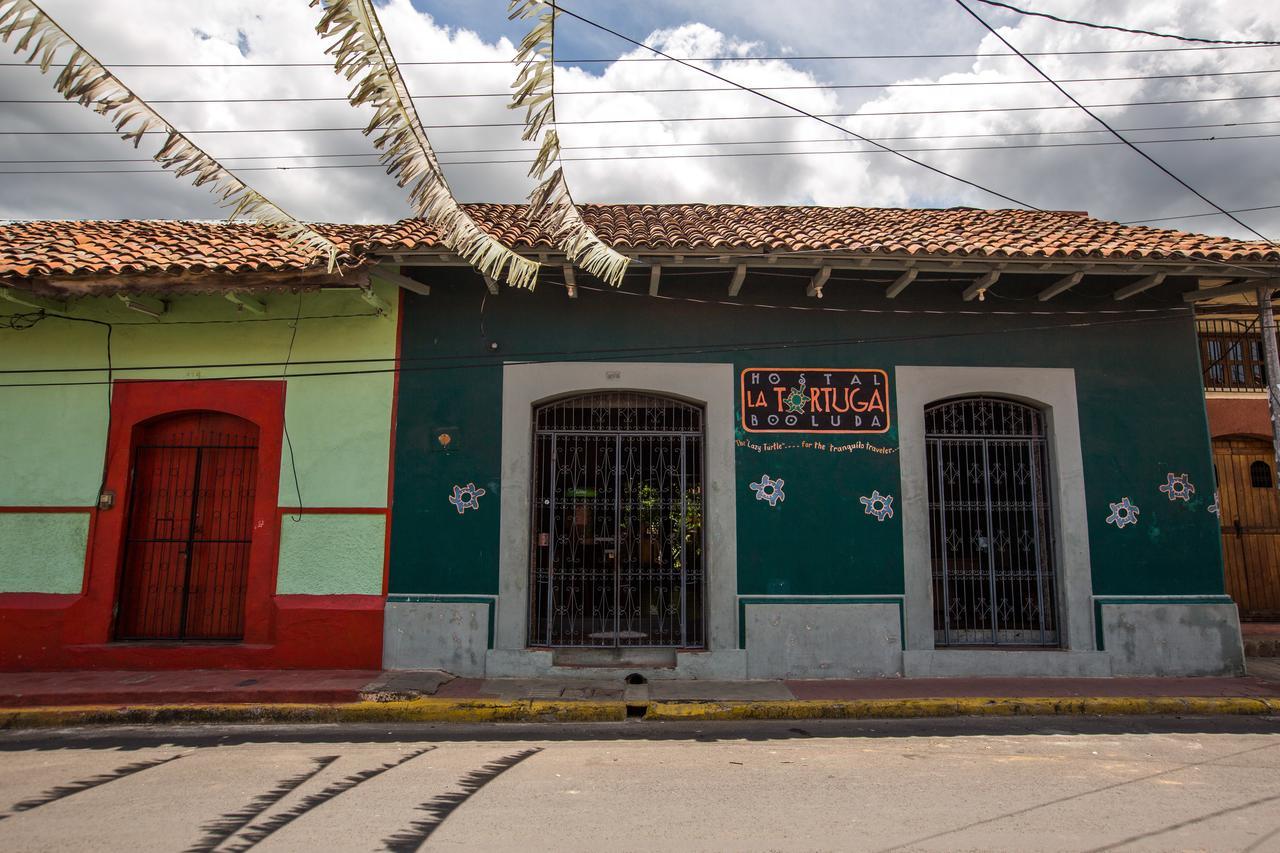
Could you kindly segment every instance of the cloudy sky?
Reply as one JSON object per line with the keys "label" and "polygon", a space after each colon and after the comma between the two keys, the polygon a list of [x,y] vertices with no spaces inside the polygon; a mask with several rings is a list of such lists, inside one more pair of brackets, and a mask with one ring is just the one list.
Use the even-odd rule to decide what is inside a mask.
{"label": "cloudy sky", "polygon": [[[643,3],[567,0],[567,8],[679,57],[771,57],[699,63],[726,77],[771,95],[901,150],[913,157],[1039,207],[1078,210],[1121,222],[1200,213],[1211,209],[1121,145],[1045,84],[1030,67],[1008,52],[951,0],[651,0]],[[319,13],[301,0],[42,0],[42,7],[161,113],[256,188],[302,219],[333,221],[385,221],[408,215],[403,193],[377,166],[371,145],[358,131],[368,117],[343,101],[348,85],[325,66],[324,44],[313,32]],[[724,87],[718,80],[652,56],[589,25],[563,18],[558,30],[557,102],[570,186],[581,202],[721,202],[888,206],[1009,206],[1006,202],[884,153],[855,153],[868,147],[817,121],[795,116],[750,92],[689,90]],[[1072,27],[973,5],[1021,51],[1056,52],[1035,60],[1086,105],[1119,104],[1096,110],[1173,171],[1229,210],[1280,204],[1280,47],[1084,54],[1067,52],[1187,47],[1177,42]],[[379,13],[456,196],[465,201],[519,201],[528,193],[529,146],[519,140],[518,115],[506,108],[514,49],[527,24],[506,21],[506,0],[386,0]],[[106,120],[72,103],[14,103],[57,100],[50,73],[8,65],[1,67],[0,218],[217,218],[221,212],[207,192],[153,169],[151,140],[136,150],[109,134]],[[1271,0],[1025,0],[1030,7],[1071,17],[1225,39],[1280,39],[1280,19]],[[1244,236],[1242,229],[1219,216],[1168,221],[1170,227]],[[1280,208],[1239,214],[1268,237],[1280,237]],[[908,53],[910,58],[812,59]]]}

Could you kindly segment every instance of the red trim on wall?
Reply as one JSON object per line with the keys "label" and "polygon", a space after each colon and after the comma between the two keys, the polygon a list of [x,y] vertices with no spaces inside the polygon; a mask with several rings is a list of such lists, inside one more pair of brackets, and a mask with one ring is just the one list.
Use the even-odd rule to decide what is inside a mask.
{"label": "red trim on wall", "polygon": [[1237,435],[1254,435],[1269,439],[1271,435],[1271,424],[1269,407],[1265,397],[1243,397],[1239,398],[1209,398],[1205,401],[1211,437],[1216,438]]}
{"label": "red trim on wall", "polygon": [[[0,670],[242,668],[381,668],[384,597],[380,595],[275,595],[281,516],[300,510],[278,505],[283,433],[285,382],[242,380],[223,382],[145,380],[115,382],[105,458],[107,468],[103,487],[117,493],[116,506],[103,512],[94,507],[0,507],[1,512],[87,512],[90,520],[82,591],[78,594],[0,593]],[[259,453],[243,642],[232,643],[113,642],[113,625],[127,522],[134,437],[137,428],[154,418],[179,412],[202,410],[223,412],[247,419],[259,427]],[[389,508],[351,507],[305,507],[301,513],[389,515]]]}
{"label": "red trim on wall", "polygon": [[381,667],[383,600],[381,595],[275,595],[268,603],[277,636],[273,642],[261,644],[237,643],[92,642],[76,640],[75,614],[80,610],[85,596],[29,593],[4,593],[0,595],[0,671],[100,669],[146,670],[157,669],[262,669],[266,668],[343,669],[377,669]]}
{"label": "red trim on wall", "polygon": [[93,645],[111,642],[129,504],[132,448],[136,429],[151,419],[184,411],[218,411],[241,417],[257,425],[260,431],[258,468],[254,507],[254,534],[249,557],[249,575],[245,609],[245,643],[267,643],[272,638],[274,614],[271,605],[275,581],[274,565],[278,542],[277,496],[281,455],[284,383],[280,381],[253,381],[217,382],[147,380],[115,382],[104,487],[117,493],[116,507],[96,513],[89,543],[85,593],[72,609],[63,640],[67,645]]}
{"label": "red trim on wall", "polygon": [[93,506],[0,506],[0,513],[27,513],[31,514],[46,513],[93,513],[97,508]]}

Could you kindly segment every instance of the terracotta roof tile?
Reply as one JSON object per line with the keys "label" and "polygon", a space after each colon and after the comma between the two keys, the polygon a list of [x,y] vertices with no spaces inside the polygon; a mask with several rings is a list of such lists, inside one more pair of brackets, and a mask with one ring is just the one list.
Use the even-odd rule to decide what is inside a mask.
{"label": "terracotta roof tile", "polygon": [[[952,209],[910,209],[675,204],[669,205],[584,205],[583,216],[604,241],[624,251],[714,250],[772,252],[835,250],[879,254],[974,256],[993,258],[1096,258],[1150,260],[1181,258],[1232,261],[1280,261],[1280,252],[1268,244],[1101,221],[1077,212]],[[314,269],[320,264],[264,227],[246,223],[135,220],[129,221],[41,221],[0,223],[0,278],[201,272],[242,272]],[[343,249],[343,263],[358,263],[367,253],[439,248],[438,234],[422,221],[410,219],[387,225],[315,225]],[[518,250],[551,248],[553,244],[543,227],[526,219],[523,204],[474,204],[467,207],[484,229]]]}

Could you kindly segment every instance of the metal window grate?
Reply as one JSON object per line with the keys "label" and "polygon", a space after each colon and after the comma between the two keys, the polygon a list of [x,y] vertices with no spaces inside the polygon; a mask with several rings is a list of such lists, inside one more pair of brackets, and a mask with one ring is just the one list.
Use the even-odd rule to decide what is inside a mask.
{"label": "metal window grate", "polygon": [[603,392],[573,396],[535,409],[531,559],[530,644],[556,647],[597,646],[704,647],[703,472],[703,412],[700,406],[671,398],[634,392]]}
{"label": "metal window grate", "polygon": [[1209,391],[1264,391],[1266,387],[1265,366],[1261,335],[1256,320],[1201,318],[1197,320],[1204,387]]}
{"label": "metal window grate", "polygon": [[1271,488],[1273,485],[1273,479],[1270,465],[1264,461],[1261,460],[1253,462],[1250,466],[1250,476],[1252,488]]}
{"label": "metal window grate", "polygon": [[1056,646],[1059,642],[1048,477],[1047,443],[1043,413],[1015,401],[983,397],[947,401],[925,408],[935,639],[937,646],[1009,645]]}

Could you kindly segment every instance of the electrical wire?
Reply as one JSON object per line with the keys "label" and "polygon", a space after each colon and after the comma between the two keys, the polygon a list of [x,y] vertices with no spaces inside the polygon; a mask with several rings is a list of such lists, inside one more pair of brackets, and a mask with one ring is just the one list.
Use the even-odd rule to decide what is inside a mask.
{"label": "electrical wire", "polygon": [[[893,152],[875,149],[853,150],[819,150],[649,154],[606,156],[562,157],[562,162],[604,162],[615,161],[737,158],[752,157],[856,155],[879,155]],[[997,151],[1116,146],[1125,143],[1113,141],[1092,142],[1031,143],[979,146],[937,146],[895,149],[899,152]],[[0,175],[117,174],[173,174],[163,169],[32,169],[28,170],[0,170]],[[237,167],[238,172],[385,168],[381,163],[346,163],[342,164],[319,164],[247,166]],[[1212,143],[1280,137],[1280,133],[1266,133],[1207,137],[1143,140],[1143,144],[1188,143]],[[528,165],[536,161],[532,158],[457,160],[440,160],[443,166]]]}
{"label": "electrical wire", "polygon": [[[1015,58],[1013,54],[990,52],[971,53],[863,54],[728,56],[683,57],[687,61],[716,62],[891,60],[1005,58]],[[1187,47],[1098,49],[1028,52],[1028,56],[1064,56],[1137,54],[1243,50],[1266,48],[1268,43]],[[332,69],[332,62],[239,62],[235,63],[110,63],[111,67],[172,69],[177,68],[275,68],[308,67]],[[654,57],[583,57],[557,60],[560,65],[664,62],[668,60]],[[511,65],[509,60],[477,60],[449,59],[397,62],[399,66]],[[28,68],[37,67],[24,62],[0,62],[0,67]]]}
{"label": "electrical wire", "polygon": [[[753,88],[753,92],[846,90],[999,86],[1008,85],[1046,85],[1046,80],[985,80],[910,82],[766,86]],[[1072,78],[1057,81],[1063,83],[1095,83],[1226,77],[1280,73],[1280,68],[1248,70],[1129,76]],[[305,97],[269,97],[178,99],[148,99],[150,104],[286,103],[348,102],[346,97],[309,96]],[[743,93],[740,89],[729,87],[669,87],[657,88],[557,91],[556,97],[575,96],[641,94],[680,94],[726,92]],[[412,96],[412,100],[511,98],[510,92],[478,92],[474,93],[444,93]],[[62,105],[78,103],[62,99],[0,99],[0,104],[25,105],[51,104]]]}
{"label": "electrical wire", "polygon": [[892,154],[901,159],[931,172],[1021,207],[1039,210],[1037,206],[911,156],[883,143],[876,142],[850,129],[808,111],[744,85],[717,73],[682,60],[565,8],[552,0],[543,0],[552,9],[640,48],[711,77],[721,82],[755,95],[775,105],[809,118]]}
{"label": "electrical wire", "polygon": [[[1047,74],[1030,58],[1023,56],[1027,64],[1071,102],[1109,131],[1119,140],[1162,172],[1171,179],[1238,225],[1256,236],[1264,242],[1273,243],[1269,238],[1231,213],[1156,160],[1080,102],[1061,85]],[[966,4],[965,0],[954,1],[1010,50],[1021,55],[1016,47],[995,28],[988,23]],[[979,2],[994,2],[994,0],[979,0]]]}
{"label": "electrical wire", "polygon": [[[286,403],[285,410],[282,414],[282,429],[290,459],[290,463],[297,499],[296,513],[291,514],[292,519],[296,524],[301,522],[304,509],[295,454],[288,428]],[[295,315],[291,326],[291,330],[287,352],[279,379],[283,382],[287,381],[289,367],[301,317],[303,297],[303,291],[299,290]]]}
{"label": "electrical wire", "polygon": [[[1119,224],[1136,225],[1159,222],[1219,216],[1224,214],[1215,211],[1202,213],[1167,216],[1145,219],[1124,221]],[[1254,207],[1233,209],[1229,212],[1235,214],[1280,209],[1280,204]]]}
{"label": "electrical wire", "polygon": [[[565,146],[560,147],[565,151],[668,148],[756,145],[816,144],[821,143],[850,144],[850,140],[844,137],[744,140],[729,140],[694,142],[629,143]],[[1031,136],[1095,135],[1109,132],[1097,129],[972,133],[966,134],[935,134],[871,137],[879,141],[903,141],[988,138],[1006,138]],[[1273,125],[1280,123],[1278,119],[1235,122],[1150,126],[1119,128],[1122,132],[1146,132]],[[219,161],[326,159],[380,156],[375,153],[365,151],[351,153],[259,155],[232,157],[219,157]],[[28,159],[0,160],[0,165],[25,164],[134,163],[153,163],[153,158]],[[440,155],[503,153],[522,153],[536,151],[534,147],[526,145],[517,147],[438,149],[436,153]]]}
{"label": "electrical wire", "polygon": [[1065,18],[1044,12],[1023,9],[997,0],[976,0],[986,5],[1006,10],[1020,15],[1043,18],[1059,23],[1101,30],[1106,30],[1204,44],[1239,46],[1280,46],[1280,41],[1248,40],[1232,40],[1197,37],[1099,23]]}
{"label": "electrical wire", "polygon": [[[1075,110],[1075,105],[1046,105],[1040,106],[969,108],[896,111],[869,111],[849,113],[810,113],[802,111],[794,115],[781,114],[736,116],[707,116],[566,120],[557,121],[557,125],[577,125],[584,126],[736,121],[816,119],[821,123],[861,140],[871,142],[870,138],[826,120],[832,118],[859,118],[928,115],[950,115]],[[1123,102],[1083,105],[1090,109],[1117,108],[1269,100],[1280,98],[1280,94],[1253,95]],[[363,127],[353,127],[218,129],[186,130],[184,134],[305,133],[363,131]],[[13,130],[4,132],[8,136],[66,136],[115,135],[115,131],[93,131],[49,130],[32,131]],[[524,127],[523,122],[487,122],[422,125],[431,130]],[[767,95],[760,95],[765,99],[782,103]],[[146,131],[152,136],[164,131]]]}
{"label": "electrical wire", "polygon": [[[393,367],[339,371],[313,371],[289,374],[289,380],[311,377],[367,376],[469,369],[489,369],[510,364],[532,364],[571,361],[594,360],[606,356],[612,359],[652,358],[656,355],[681,356],[726,353],[772,351],[786,349],[929,341],[958,338],[996,336],[1054,330],[1120,326],[1176,321],[1183,322],[1191,316],[1190,309],[1172,309],[1167,316],[1147,316],[1098,321],[1085,321],[927,334],[825,339],[803,339],[725,344],[591,350],[567,350],[548,354],[549,358],[528,359],[515,354],[495,354],[485,360],[470,363],[405,367],[395,359],[386,359],[397,363]],[[0,383],[0,388],[80,387],[107,384],[99,380],[67,382]],[[243,375],[223,377],[199,377],[186,381],[239,381],[249,379],[280,379],[279,372],[259,375]],[[588,289],[603,293],[621,293],[579,285],[578,289]],[[626,295],[649,298],[646,293],[627,293]]]}

